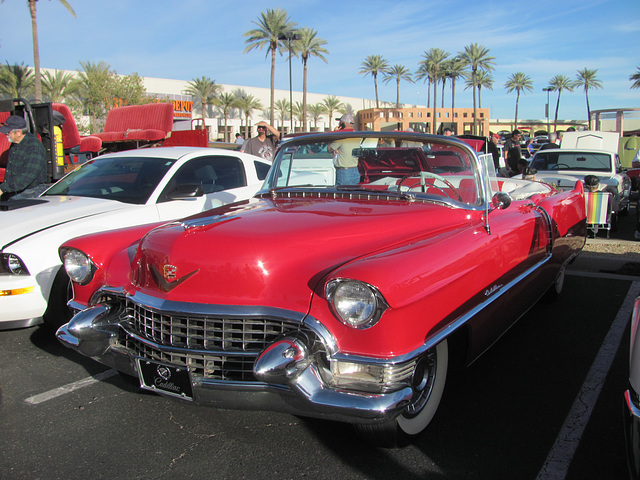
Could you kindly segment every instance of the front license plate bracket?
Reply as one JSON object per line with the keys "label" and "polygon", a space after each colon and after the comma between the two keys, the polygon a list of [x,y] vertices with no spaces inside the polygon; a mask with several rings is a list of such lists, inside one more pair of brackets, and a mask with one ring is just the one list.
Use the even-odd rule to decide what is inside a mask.
{"label": "front license plate bracket", "polygon": [[192,385],[190,375],[186,367],[177,366],[142,358],[137,358],[140,387],[144,389],[186,400],[193,401],[193,396]]}

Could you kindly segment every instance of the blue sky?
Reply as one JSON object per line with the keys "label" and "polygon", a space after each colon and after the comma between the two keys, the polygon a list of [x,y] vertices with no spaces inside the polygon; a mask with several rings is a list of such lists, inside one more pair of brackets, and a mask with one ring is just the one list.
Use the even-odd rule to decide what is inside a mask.
{"label": "blue sky", "polygon": [[[507,94],[504,85],[512,73],[523,72],[531,77],[534,91],[521,95],[518,118],[543,118],[547,94],[542,91],[553,76],[563,74],[574,80],[577,70],[584,68],[596,69],[604,88],[589,92],[591,109],[640,107],[640,89],[631,90],[629,78],[640,65],[640,0],[539,0],[535,2],[473,1],[391,0],[291,0],[270,4],[264,1],[184,0],[67,0],[78,16],[75,20],[58,0],[37,1],[41,67],[75,70],[81,68],[79,61],[107,62],[117,73],[186,80],[206,76],[219,83],[269,88],[270,64],[263,51],[245,52],[245,33],[253,28],[262,10],[279,7],[285,9],[293,22],[317,30],[319,38],[327,40],[328,64],[314,57],[309,62],[308,92],[375,99],[372,77],[358,74],[362,63],[369,54],[381,54],[391,65],[400,64],[415,72],[425,51],[437,46],[454,55],[472,42],[486,46],[495,59],[494,88],[482,91],[482,106],[491,108],[491,119],[514,118],[516,93]],[[30,18],[26,0],[5,0],[0,5],[0,61],[34,66]],[[586,119],[585,91],[562,92],[559,114],[560,119]],[[401,82],[400,102],[425,104],[427,85]],[[289,72],[285,55],[276,60],[276,88],[289,89]],[[456,107],[472,106],[471,90],[456,86]],[[379,83],[380,100],[395,101],[395,83]],[[302,63],[293,59],[293,89],[302,91]],[[554,116],[557,94],[551,93],[551,117]],[[444,106],[452,104],[448,89]]]}

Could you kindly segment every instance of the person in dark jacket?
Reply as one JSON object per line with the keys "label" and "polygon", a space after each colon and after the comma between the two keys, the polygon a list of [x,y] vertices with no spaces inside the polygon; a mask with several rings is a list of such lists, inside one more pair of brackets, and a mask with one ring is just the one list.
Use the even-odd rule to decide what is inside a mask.
{"label": "person in dark jacket", "polygon": [[44,190],[47,178],[47,169],[46,150],[35,134],[28,132],[25,118],[12,114],[0,127],[0,133],[5,134],[11,144],[9,150],[4,180],[0,185],[0,200],[6,200],[19,194],[23,198],[35,197]]}

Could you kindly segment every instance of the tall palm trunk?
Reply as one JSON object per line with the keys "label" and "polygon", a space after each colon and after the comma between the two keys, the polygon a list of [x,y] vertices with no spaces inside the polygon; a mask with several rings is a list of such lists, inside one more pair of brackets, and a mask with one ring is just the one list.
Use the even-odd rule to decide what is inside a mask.
{"label": "tall palm trunk", "polygon": [[473,101],[473,107],[474,111],[473,122],[473,134],[477,136],[477,125],[476,121],[477,117],[476,92],[477,84],[477,75],[476,69],[472,70],[472,79]]}
{"label": "tall palm trunk", "polygon": [[585,93],[587,109],[587,119],[589,126],[590,124],[590,109],[588,93],[588,89],[586,87],[585,89]]}
{"label": "tall palm trunk", "polygon": [[[453,124],[457,127],[457,123],[455,120],[455,78],[453,78],[452,81],[452,101],[451,120]],[[455,133],[458,134],[457,128]]]}
{"label": "tall palm trunk", "polygon": [[271,63],[270,94],[270,125],[274,125],[274,113],[275,91],[275,75],[276,53],[277,47],[271,49],[271,53],[272,59]]}
{"label": "tall palm trunk", "polygon": [[305,58],[303,68],[303,107],[302,111],[303,117],[303,132],[308,132],[307,111],[307,61]]}
{"label": "tall palm trunk", "polygon": [[561,90],[558,90],[558,96],[555,114],[554,123],[554,131],[557,131],[557,124],[559,108],[559,104],[560,100]]}
{"label": "tall palm trunk", "polygon": [[379,109],[379,105],[378,88],[377,79],[377,75],[374,74],[373,76],[374,80],[374,85],[376,101],[376,108]]}
{"label": "tall palm trunk", "polygon": [[34,53],[34,69],[35,91],[35,97],[37,101],[40,101],[42,97],[41,92],[41,84],[40,63],[39,52],[38,35],[36,13],[36,0],[28,0],[31,18],[32,26],[33,49]]}
{"label": "tall palm trunk", "polygon": [[436,68],[434,75],[433,87],[433,112],[432,133],[436,134],[437,129],[436,124],[436,119],[437,111],[436,113],[437,105],[437,75],[438,73]]}

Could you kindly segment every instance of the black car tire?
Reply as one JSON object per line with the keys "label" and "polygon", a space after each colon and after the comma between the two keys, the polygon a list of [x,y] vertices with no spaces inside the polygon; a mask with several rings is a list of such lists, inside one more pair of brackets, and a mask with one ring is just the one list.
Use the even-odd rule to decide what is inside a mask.
{"label": "black car tire", "polygon": [[49,297],[48,306],[43,318],[45,325],[54,330],[54,331],[69,321],[72,316],[72,310],[67,306],[67,302],[72,298],[72,289],[71,282],[64,268],[60,267],[55,277]]}

